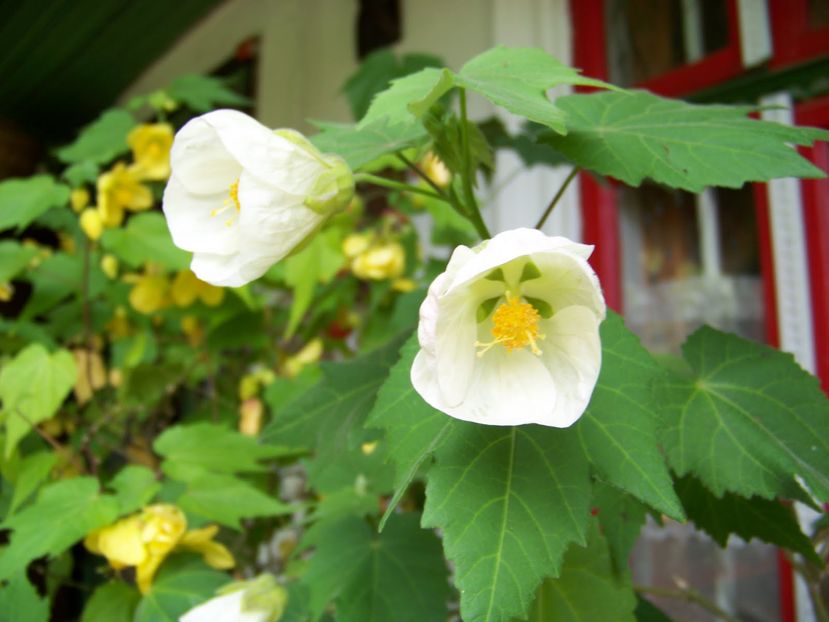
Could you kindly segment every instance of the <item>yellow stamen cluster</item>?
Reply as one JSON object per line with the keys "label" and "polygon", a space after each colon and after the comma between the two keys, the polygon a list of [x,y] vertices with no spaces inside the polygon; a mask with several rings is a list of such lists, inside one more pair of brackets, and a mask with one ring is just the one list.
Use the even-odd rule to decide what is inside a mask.
{"label": "yellow stamen cluster", "polygon": [[[241,207],[239,197],[239,180],[238,178],[229,186],[228,197],[224,203],[224,207],[217,209],[213,209],[210,214],[212,218],[223,213],[232,208],[235,209],[236,215],[241,211]],[[233,215],[224,223],[228,228],[232,225],[235,219],[235,215]]]}
{"label": "yellow stamen cluster", "polygon": [[508,294],[506,302],[499,305],[492,317],[493,326],[491,330],[494,340],[487,343],[476,342],[475,346],[483,348],[478,353],[479,358],[493,346],[500,343],[509,351],[520,348],[529,347],[533,354],[538,355],[542,353],[536,342],[540,339],[544,339],[544,335],[539,332],[540,315],[532,305]]}

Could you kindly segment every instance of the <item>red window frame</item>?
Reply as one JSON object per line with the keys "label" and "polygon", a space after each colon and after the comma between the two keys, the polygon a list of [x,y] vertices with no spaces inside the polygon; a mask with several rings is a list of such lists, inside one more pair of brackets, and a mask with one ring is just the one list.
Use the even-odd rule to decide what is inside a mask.
{"label": "red window frame", "polygon": [[[616,196],[612,186],[602,185],[589,175],[582,172],[579,180],[581,193],[582,237],[585,242],[596,246],[591,262],[601,280],[608,306],[621,312],[623,301],[620,237]],[[727,47],[696,62],[676,69],[636,86],[667,96],[680,97],[736,77],[744,71],[741,55],[737,4],[736,0],[728,0],[729,42]],[[608,76],[604,8],[604,0],[570,0],[570,12],[572,24],[574,64],[590,77],[607,80]],[[755,197],[763,283],[767,341],[776,348],[779,344],[770,224],[768,210],[767,187],[763,184],[755,184]],[[814,230],[810,235],[810,264],[820,262],[825,271],[812,270],[813,291],[815,275],[819,275],[823,296],[829,296],[829,237],[829,205],[816,206],[808,214],[813,218],[822,218],[821,224],[808,227]],[[796,604],[793,569],[782,551],[778,551],[778,578],[780,594],[780,622],[796,622]],[[770,0],[773,23],[775,12],[790,0]],[[821,124],[801,118],[809,114],[809,109],[802,108],[797,120],[804,124]],[[824,231],[822,246],[816,246],[811,241],[818,231]],[[829,312],[821,315],[824,323],[821,330],[829,330]],[[804,187],[804,197],[812,196],[813,190]],[[805,17],[805,0],[796,0],[802,3]],[[777,31],[773,40],[777,49]]]}
{"label": "red window frame", "polygon": [[769,13],[772,32],[772,38],[774,53],[770,65],[775,68],[796,64],[820,56],[829,54],[829,25],[818,28],[810,28],[808,21],[808,0],[769,0]]}

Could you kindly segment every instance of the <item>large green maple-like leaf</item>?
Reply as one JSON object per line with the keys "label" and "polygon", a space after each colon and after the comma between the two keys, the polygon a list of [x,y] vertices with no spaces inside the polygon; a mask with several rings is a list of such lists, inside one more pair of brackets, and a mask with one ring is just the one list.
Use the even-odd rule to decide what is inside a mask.
{"label": "large green maple-like leaf", "polygon": [[311,137],[311,141],[320,151],[340,155],[353,170],[357,169],[387,154],[403,150],[424,141],[427,136],[425,128],[419,123],[412,122],[405,124],[391,125],[384,121],[362,126],[328,123],[318,125],[321,132]]}
{"label": "large green maple-like leaf", "polygon": [[329,601],[335,602],[337,620],[341,622],[443,622],[448,616],[447,603],[451,593],[448,581],[448,572],[438,540],[432,532],[419,527],[417,514],[396,515],[381,534],[377,534],[363,519],[353,516],[317,524],[310,529],[303,541],[304,545],[317,547],[303,580],[310,586],[312,611],[318,616]]}
{"label": "large green maple-like leaf", "polygon": [[686,476],[677,481],[677,490],[690,520],[700,529],[706,532],[722,547],[726,547],[729,536],[734,533],[747,542],[754,538],[802,554],[818,565],[822,565],[822,561],[816,553],[810,540],[802,531],[793,509],[784,505],[779,501],[753,497],[749,499],[727,492],[720,498],[716,497],[696,479],[690,476]]}
{"label": "large green maple-like leaf", "polygon": [[50,611],[49,600],[40,596],[35,588],[28,580],[25,567],[21,566],[17,573],[13,575],[7,585],[0,587],[0,612],[2,619],[15,622],[48,622]]}
{"label": "large green maple-like leaf", "polygon": [[475,57],[465,64],[455,78],[456,85],[476,91],[494,103],[513,113],[546,126],[561,134],[568,134],[569,122],[563,110],[551,101],[545,91],[559,85],[581,85],[607,88],[612,85],[583,76],[578,70],[563,64],[540,48],[518,48],[496,47]]}
{"label": "large green maple-like leaf", "polygon": [[436,451],[436,464],[429,469],[423,525],[442,529],[446,554],[456,567],[455,582],[461,593],[461,616],[468,622],[507,621],[527,614],[538,584],[545,578],[558,575],[563,554],[572,542],[583,544],[589,520],[590,485],[588,464],[574,432],[531,425],[516,427],[491,427],[457,421],[452,432]]}
{"label": "large green maple-like leaf", "polygon": [[562,134],[567,133],[565,113],[548,98],[546,91],[558,85],[572,84],[608,87],[606,83],[582,76],[577,70],[567,66],[540,49],[496,47],[470,60],[456,74],[447,69],[428,68],[392,82],[390,87],[376,96],[359,127],[364,127],[384,120],[391,125],[400,124],[405,125],[420,117],[450,89],[457,86],[477,92],[496,104],[512,112],[542,124]]}
{"label": "large green maple-like leaf", "polygon": [[630,553],[637,540],[646,521],[647,507],[632,496],[615,487],[600,481],[595,481],[593,488],[592,508],[597,513],[602,532],[606,540],[616,572],[622,573],[626,571]]}
{"label": "large green maple-like leaf", "polygon": [[10,179],[0,182],[0,231],[14,227],[21,231],[39,216],[53,207],[64,205],[69,201],[69,187],[56,182],[54,178],[48,175],[37,175],[28,178],[18,179]]}
{"label": "large green maple-like leaf", "polygon": [[448,436],[456,420],[431,407],[415,392],[410,379],[411,366],[419,347],[417,335],[413,335],[401,349],[399,361],[395,364],[379,392],[373,409],[367,420],[367,425],[385,430],[385,440],[388,450],[388,454],[395,464],[395,493],[381,522],[381,529],[422,465]]}
{"label": "large green maple-like leaf", "polygon": [[232,580],[228,575],[208,567],[201,561],[190,555],[177,555],[164,562],[149,592],[143,596],[136,609],[133,622],[178,622],[180,616],[190,609],[214,596],[217,589]]}
{"label": "large green maple-like leaf", "polygon": [[148,212],[132,216],[124,227],[106,230],[101,241],[104,248],[132,267],[140,267],[149,259],[170,269],[179,270],[187,269],[190,262],[190,254],[175,246],[163,215],[157,212]]}
{"label": "large green maple-like leaf", "polygon": [[797,495],[792,479],[799,474],[819,499],[829,499],[829,404],[816,379],[798,366],[791,355],[704,326],[694,333],[683,346],[684,356],[692,371],[691,377],[674,376],[660,389],[664,420],[661,437],[670,465],[679,475],[694,474],[718,497],[729,491],[746,497],[757,496],[768,498]]}
{"label": "large green maple-like leaf", "polygon": [[765,181],[780,177],[823,177],[821,171],[797,153],[791,145],[809,145],[815,140],[829,140],[829,132],[812,128],[798,128],[748,118],[749,108],[693,104],[667,99],[643,92],[610,92],[562,97],[555,101],[567,115],[568,136],[564,137],[550,133],[543,139],[580,167],[613,177],[636,187],[646,178],[674,187],[696,192],[707,186],[741,187],[747,181]]}
{"label": "large green maple-like leaf", "polygon": [[545,580],[539,588],[528,621],[533,622],[593,622],[601,620],[612,620],[616,622],[635,622],[634,611],[638,602],[626,574],[620,575],[615,572],[606,543],[599,530],[598,526],[594,521],[586,547],[572,545],[567,551],[559,578]]}
{"label": "large green maple-like leaf", "polygon": [[119,504],[114,497],[100,494],[98,480],[90,477],[79,477],[56,482],[43,488],[36,502],[28,506],[0,524],[0,529],[12,529],[10,544],[0,554],[0,580],[5,580],[33,560],[44,555],[56,556],[80,540],[88,533],[114,521],[119,513]]}
{"label": "large green maple-like leaf", "polygon": [[72,355],[66,350],[59,350],[51,355],[41,344],[32,344],[23,350],[0,371],[0,398],[6,431],[5,448],[6,457],[10,456],[20,440],[30,431],[32,426],[52,417],[56,412],[74,384],[76,377],[76,366]]}
{"label": "large green maple-like leaf", "polygon": [[659,403],[655,401],[654,390],[656,383],[664,378],[665,373],[641,345],[638,338],[626,328],[618,315],[611,312],[601,326],[602,358],[601,372],[587,411],[575,426],[586,454],[601,478],[627,491],[660,511],[680,520],[684,517],[682,507],[674,492],[671,478],[657,442],[657,434]]}
{"label": "large green maple-like leaf", "polygon": [[348,362],[321,364],[322,380],[301,396],[291,401],[262,431],[261,437],[264,442],[313,449],[316,456],[309,468],[309,476],[317,486],[332,490],[343,486],[343,470],[375,469],[382,458],[377,452],[367,456],[360,451],[360,443],[374,439],[364,428],[363,424],[374,403],[378,390],[384,381],[400,347],[400,340],[393,340],[389,345]]}
{"label": "large green maple-like leaf", "polygon": [[82,615],[81,622],[133,622],[133,614],[142,595],[134,588],[121,581],[113,581],[97,587],[86,604]]}
{"label": "large green maple-like leaf", "polygon": [[267,469],[260,460],[278,457],[286,454],[286,448],[260,443],[257,439],[242,434],[223,425],[207,423],[198,423],[189,425],[180,425],[169,428],[156,439],[153,445],[155,451],[164,457],[161,467],[166,474],[175,479],[188,480],[207,472],[227,474],[242,472],[259,472]]}
{"label": "large green maple-like leaf", "polygon": [[127,111],[120,109],[111,109],[102,113],[100,117],[85,127],[74,142],[58,150],[56,154],[61,161],[70,164],[84,162],[90,162],[98,164],[106,163],[116,156],[128,151],[127,136],[130,131],[136,124],[135,118]]}

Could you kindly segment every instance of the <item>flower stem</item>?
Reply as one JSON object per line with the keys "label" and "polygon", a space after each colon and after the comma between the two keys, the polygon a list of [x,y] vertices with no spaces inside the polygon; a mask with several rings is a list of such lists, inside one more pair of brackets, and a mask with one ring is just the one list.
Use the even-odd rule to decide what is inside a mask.
{"label": "flower stem", "polygon": [[356,183],[365,182],[405,192],[410,192],[415,194],[419,194],[443,201],[449,202],[447,197],[429,190],[412,185],[392,180],[387,178],[366,173],[358,173],[353,176]]}
{"label": "flower stem", "polygon": [[575,166],[565,180],[536,224],[535,228],[540,230],[544,225],[546,221],[561,198],[564,194],[570,184],[581,170],[581,167]]}
{"label": "flower stem", "polygon": [[435,190],[435,192],[445,197],[445,193],[442,188],[423,171],[418,165],[407,158],[404,154],[397,152],[397,157],[419,177]]}
{"label": "flower stem", "polygon": [[483,239],[489,239],[491,235],[480,213],[479,207],[474,194],[472,180],[475,173],[471,166],[471,157],[469,145],[468,124],[466,93],[465,88],[460,87],[459,92],[461,123],[461,143],[463,159],[462,183],[467,210],[467,216]]}

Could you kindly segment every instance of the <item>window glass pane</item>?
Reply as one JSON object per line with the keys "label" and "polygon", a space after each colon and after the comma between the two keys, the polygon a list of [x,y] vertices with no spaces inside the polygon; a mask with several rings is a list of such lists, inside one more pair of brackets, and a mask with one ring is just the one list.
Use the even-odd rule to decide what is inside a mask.
{"label": "window glass pane", "polygon": [[627,86],[648,80],[676,68],[696,61],[728,45],[728,26],[727,3],[719,0],[607,0],[605,16],[608,39],[608,64],[611,82]]}
{"label": "window glass pane", "polygon": [[[678,355],[684,339],[704,322],[761,342],[763,335],[763,303],[757,230],[752,190],[749,186],[739,190],[718,189],[695,195],[650,184],[637,189],[623,187],[618,190],[622,251],[625,321],[652,351]],[[733,539],[726,551],[691,526],[667,521],[664,528],[649,523],[633,553],[631,563],[635,584],[676,591],[676,580],[683,581],[738,619],[760,622],[778,622],[779,614],[776,549]],[[706,611],[677,599],[652,599],[676,620],[715,621]]]}

